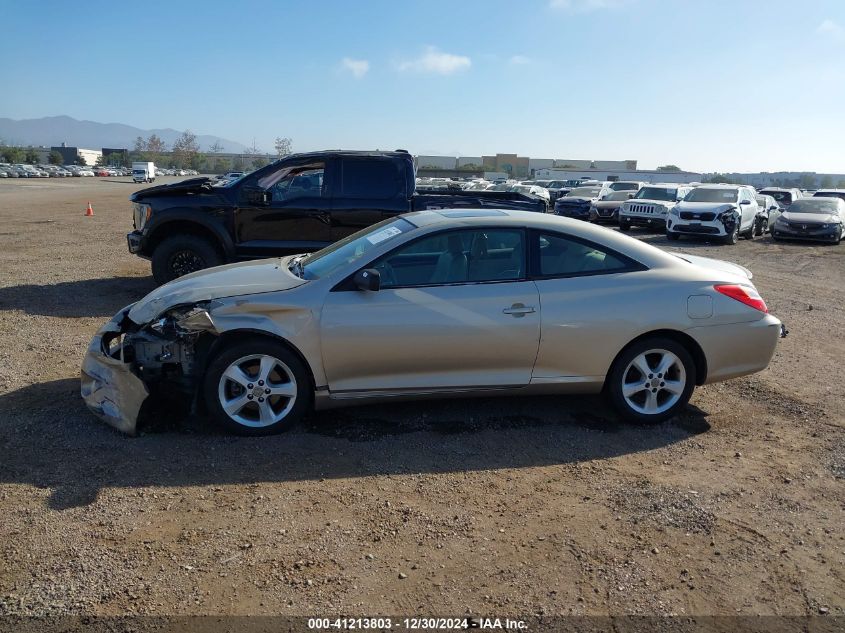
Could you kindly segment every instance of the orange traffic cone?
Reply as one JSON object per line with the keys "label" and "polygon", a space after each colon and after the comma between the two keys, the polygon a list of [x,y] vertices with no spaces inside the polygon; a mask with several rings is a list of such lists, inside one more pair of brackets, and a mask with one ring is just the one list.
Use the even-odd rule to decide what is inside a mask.
{"label": "orange traffic cone", "polygon": [[91,204],[89,200],[85,214],[86,217],[90,217],[94,216],[94,212]]}

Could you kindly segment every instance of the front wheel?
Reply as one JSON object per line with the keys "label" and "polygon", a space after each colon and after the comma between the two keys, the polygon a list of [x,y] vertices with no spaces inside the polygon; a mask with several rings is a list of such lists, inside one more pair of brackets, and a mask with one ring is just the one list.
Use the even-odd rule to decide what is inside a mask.
{"label": "front wheel", "polygon": [[280,341],[259,337],[242,340],[225,349],[211,361],[205,375],[203,386],[203,395],[207,408],[215,422],[226,430],[240,435],[259,436],[278,433],[289,429],[305,415],[310,405],[310,380],[303,362]]}
{"label": "front wheel", "polygon": [[620,223],[619,227],[621,232],[630,232],[631,228],[631,225],[627,223]]}
{"label": "front wheel", "polygon": [[163,284],[192,272],[219,265],[223,263],[223,259],[218,250],[208,241],[200,237],[192,235],[176,236],[164,239],[155,249],[152,256],[152,272],[156,283]]}
{"label": "front wheel", "polygon": [[680,236],[678,233],[671,232],[667,232],[666,237],[667,235],[667,239],[671,241],[675,241],[679,240]]}
{"label": "front wheel", "polygon": [[687,404],[694,388],[696,379],[695,366],[690,354],[684,346],[672,339],[655,337],[642,340],[630,346],[618,357],[608,377],[608,392],[615,407],[626,420],[641,424],[659,423],[672,417]]}
{"label": "front wheel", "polygon": [[734,245],[738,243],[739,237],[739,224],[737,221],[732,232],[722,238],[723,243],[730,245]]}
{"label": "front wheel", "polygon": [[764,235],[767,229],[767,220],[764,218],[756,218],[755,221],[753,231],[753,235],[759,237]]}

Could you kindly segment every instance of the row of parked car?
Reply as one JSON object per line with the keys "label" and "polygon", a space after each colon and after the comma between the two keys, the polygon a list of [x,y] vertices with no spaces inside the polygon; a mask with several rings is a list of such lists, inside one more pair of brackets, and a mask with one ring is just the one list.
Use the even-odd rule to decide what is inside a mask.
{"label": "row of parked car", "polygon": [[712,238],[727,244],[736,244],[740,237],[750,239],[770,233],[773,239],[799,239],[839,243],[845,233],[845,190],[823,189],[809,194],[800,190],[773,187],[756,190],[751,186],[728,184],[699,184],[608,182],[576,188],[556,200],[554,210],[556,214],[593,222],[618,225],[625,233],[635,227],[650,228],[665,232],[669,240],[678,240],[682,236],[695,236]]}
{"label": "row of parked car", "polygon": [[616,225],[624,232],[642,228],[665,232],[669,240],[678,240],[681,236],[706,237],[728,244],[736,244],[740,237],[751,239],[769,233],[774,240],[797,239],[839,243],[845,233],[845,189],[825,189],[809,192],[794,188],[769,187],[758,190],[750,186],[729,184],[675,183],[649,183],[637,181],[551,180],[490,182],[480,179],[460,182],[445,178],[417,180],[417,189],[458,189],[473,191],[511,191],[545,201],[549,212],[593,223]]}
{"label": "row of parked car", "polygon": [[[132,176],[132,170],[124,167],[99,166],[93,167],[74,165],[48,165],[14,164],[0,163],[0,178],[52,178],[75,177],[109,177]],[[199,172],[189,169],[172,169],[162,168],[156,170],[157,175],[174,176],[196,176]]]}

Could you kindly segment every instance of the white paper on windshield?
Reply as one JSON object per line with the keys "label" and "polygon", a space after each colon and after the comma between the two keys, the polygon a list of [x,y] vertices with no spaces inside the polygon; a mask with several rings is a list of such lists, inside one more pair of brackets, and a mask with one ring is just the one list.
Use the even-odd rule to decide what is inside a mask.
{"label": "white paper on windshield", "polygon": [[384,229],[365,238],[371,243],[375,245],[388,239],[396,235],[401,234],[401,230],[395,227],[388,227]]}

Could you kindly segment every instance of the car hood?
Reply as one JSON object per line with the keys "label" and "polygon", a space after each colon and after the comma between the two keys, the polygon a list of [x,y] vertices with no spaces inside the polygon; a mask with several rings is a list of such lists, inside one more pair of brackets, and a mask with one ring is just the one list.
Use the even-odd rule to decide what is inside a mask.
{"label": "car hood", "polygon": [[135,304],[131,309],[128,316],[134,322],[140,325],[147,323],[158,316],[164,311],[176,306],[227,297],[285,290],[299,286],[307,282],[289,273],[286,267],[290,257],[285,257],[236,263],[203,270],[183,276],[156,289]]}
{"label": "car hood", "polygon": [[716,259],[683,253],[673,253],[678,257],[694,265],[712,270],[728,273],[745,277],[752,279],[753,275],[750,270],[740,265]]}
{"label": "car hood", "polygon": [[602,201],[601,200],[594,202],[594,207],[601,209],[609,209],[618,208],[622,206],[626,202],[629,200],[619,201]]}
{"label": "car hood", "polygon": [[807,213],[803,212],[799,213],[786,211],[781,214],[782,218],[788,221],[796,223],[839,223],[840,221],[839,216],[826,213]]}
{"label": "car hood", "polygon": [[562,204],[572,203],[573,204],[581,204],[591,202],[595,198],[576,196],[564,196],[566,197],[559,198],[558,202]]}
{"label": "car hood", "polygon": [[206,177],[193,178],[170,184],[156,186],[142,189],[134,193],[130,196],[130,200],[133,201],[155,197],[171,196],[175,194],[209,192],[211,192],[211,179]]}
{"label": "car hood", "polygon": [[677,211],[702,212],[711,212],[720,213],[729,209],[737,207],[737,204],[731,203],[698,202],[697,202],[680,202],[676,207]]}

